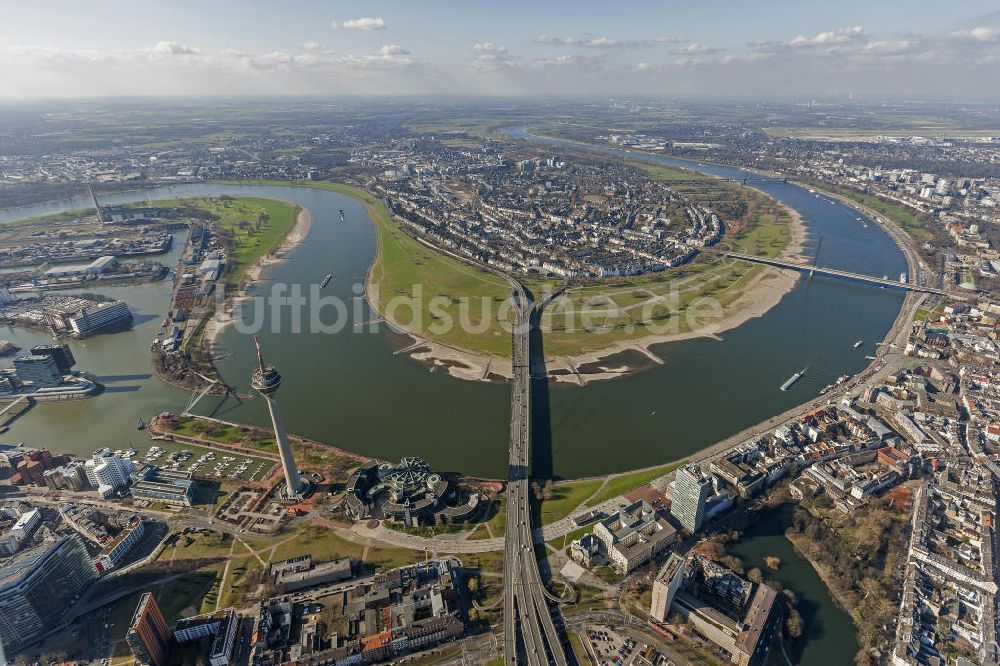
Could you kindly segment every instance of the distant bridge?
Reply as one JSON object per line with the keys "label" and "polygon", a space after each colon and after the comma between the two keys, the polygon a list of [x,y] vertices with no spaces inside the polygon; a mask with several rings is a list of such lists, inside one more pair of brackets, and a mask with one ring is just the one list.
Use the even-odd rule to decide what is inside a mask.
{"label": "distant bridge", "polygon": [[737,183],[745,185],[760,183],[785,183],[789,182],[788,178],[766,177],[761,177],[753,178],[748,176],[744,178],[721,177],[703,178],[672,178],[658,179],[659,181],[668,185],[681,186],[716,186],[720,183]]}
{"label": "distant bridge", "polygon": [[882,286],[917,292],[948,296],[952,296],[949,292],[937,288],[919,285],[914,283],[875,277],[864,274],[806,264],[800,264],[779,259],[770,258],[710,248],[705,249],[725,257],[781,268],[806,272],[811,275],[816,273],[840,277]]}

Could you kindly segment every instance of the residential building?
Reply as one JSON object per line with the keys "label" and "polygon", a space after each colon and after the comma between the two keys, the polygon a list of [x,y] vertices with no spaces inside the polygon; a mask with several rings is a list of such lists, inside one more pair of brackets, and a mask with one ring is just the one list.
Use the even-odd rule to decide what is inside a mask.
{"label": "residential building", "polygon": [[117,456],[110,449],[104,448],[95,451],[91,459],[85,463],[85,472],[90,484],[96,488],[102,497],[109,497],[115,492],[128,486],[135,472],[135,465],[131,460]]}
{"label": "residential building", "polygon": [[174,637],[179,644],[197,640],[206,637],[213,637],[208,659],[211,666],[226,666],[232,663],[232,657],[239,620],[233,607],[183,619],[177,622],[174,628]]}
{"label": "residential building", "polygon": [[170,645],[170,631],[152,593],[146,592],[141,596],[126,634],[125,639],[131,649],[136,660],[144,666],[165,666],[169,657]]}
{"label": "residential building", "polygon": [[65,612],[97,576],[97,572],[81,539],[74,535],[24,551],[0,566],[0,639],[7,654],[11,654],[36,640],[48,629],[57,625]]}
{"label": "residential building", "polygon": [[685,558],[672,552],[667,561],[658,573],[654,581],[650,613],[654,620],[661,622],[666,622],[676,593],[683,581],[685,570]]}
{"label": "residential building", "polygon": [[95,561],[95,565],[99,572],[106,572],[116,567],[141,540],[145,534],[145,527],[141,518],[137,515],[131,519],[130,523],[109,542],[105,546]]}
{"label": "residential building", "polygon": [[54,490],[64,490],[81,491],[89,488],[89,481],[86,472],[85,462],[77,461],[42,472],[45,485]]}

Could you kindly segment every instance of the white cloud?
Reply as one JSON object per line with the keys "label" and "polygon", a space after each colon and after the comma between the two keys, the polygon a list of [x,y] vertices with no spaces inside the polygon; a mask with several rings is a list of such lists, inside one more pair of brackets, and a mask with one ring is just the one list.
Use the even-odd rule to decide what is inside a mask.
{"label": "white cloud", "polygon": [[409,51],[398,45],[394,44],[384,45],[379,49],[378,54],[382,56],[395,56],[410,55]]}
{"label": "white cloud", "polygon": [[338,24],[336,21],[332,22],[332,27],[353,30],[369,31],[386,29],[386,22],[380,17],[359,17],[359,18],[347,20]]}
{"label": "white cloud", "polygon": [[167,55],[193,55],[199,53],[197,49],[181,44],[175,41],[158,41],[151,50],[156,54]]}
{"label": "white cloud", "polygon": [[952,36],[957,37],[961,39],[970,40],[978,42],[995,42],[1000,41],[1000,28],[987,26],[978,26],[971,29],[953,32]]}
{"label": "white cloud", "polygon": [[517,58],[511,54],[506,46],[501,45],[491,42],[480,42],[473,45],[473,51],[478,54],[471,63],[472,68],[479,71],[492,71],[512,68]]}
{"label": "white cloud", "polygon": [[481,43],[475,43],[472,48],[478,53],[491,54],[509,54],[507,47],[491,42],[483,42]]}
{"label": "white cloud", "polygon": [[303,44],[302,48],[306,50],[318,50],[322,48],[322,45],[318,42],[314,41],[310,41]]}
{"label": "white cloud", "polygon": [[861,39],[864,35],[864,28],[861,26],[853,26],[832,31],[824,32],[818,34],[811,37],[800,35],[790,41],[789,45],[797,47],[808,46],[840,44],[854,40]]}
{"label": "white cloud", "polygon": [[670,52],[677,55],[705,55],[719,53],[726,50],[723,48],[710,47],[697,43],[693,43],[679,49]]}
{"label": "white cloud", "polygon": [[557,46],[602,49],[619,48],[634,48],[644,46],[653,46],[665,44],[677,44],[686,42],[687,40],[679,38],[659,36],[641,40],[620,40],[605,36],[585,35],[581,37],[558,37],[547,35],[540,35],[534,39],[535,43],[551,46]]}
{"label": "white cloud", "polygon": [[276,70],[285,72],[314,70],[329,71],[372,69],[388,69],[409,66],[415,64],[408,51],[397,44],[383,45],[375,53],[358,55],[350,54],[338,54],[332,51],[312,50],[306,53],[298,54],[277,51],[264,54],[228,53],[231,60],[237,64],[258,70]]}
{"label": "white cloud", "polygon": [[910,50],[918,43],[914,40],[882,40],[880,41],[873,41],[866,44],[863,48],[864,52],[868,53],[895,54],[905,52]]}

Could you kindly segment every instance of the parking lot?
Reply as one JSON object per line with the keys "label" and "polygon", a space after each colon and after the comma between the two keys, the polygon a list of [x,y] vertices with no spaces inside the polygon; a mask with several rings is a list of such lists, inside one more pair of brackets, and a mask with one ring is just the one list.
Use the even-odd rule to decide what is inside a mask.
{"label": "parking lot", "polygon": [[654,648],[609,628],[589,625],[586,629],[586,636],[588,652],[602,666],[675,666],[673,662]]}

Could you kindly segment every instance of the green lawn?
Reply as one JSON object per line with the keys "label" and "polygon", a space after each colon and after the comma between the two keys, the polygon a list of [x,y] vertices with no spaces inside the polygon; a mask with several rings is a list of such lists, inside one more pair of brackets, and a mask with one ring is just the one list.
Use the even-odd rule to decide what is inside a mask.
{"label": "green lawn", "polygon": [[468,569],[474,569],[481,572],[502,573],[504,564],[504,554],[502,550],[482,553],[464,554],[459,555],[464,567]]}
{"label": "green lawn", "polygon": [[178,536],[175,545],[166,547],[157,559],[163,561],[217,557],[222,557],[228,555],[234,539],[231,535],[227,533],[205,530]]}
{"label": "green lawn", "polygon": [[674,463],[652,469],[619,475],[611,478],[601,491],[587,502],[587,506],[596,506],[602,502],[642,486],[663,475],[680,467],[682,463]]}
{"label": "green lawn", "polygon": [[553,484],[552,490],[553,494],[552,498],[541,502],[540,512],[541,524],[545,525],[561,519],[568,515],[579,506],[599,488],[602,482],[600,479],[567,482],[560,482]]}
{"label": "green lawn", "polygon": [[368,550],[367,558],[363,558],[365,546],[341,538],[326,528],[311,526],[300,529],[296,538],[279,545],[275,550],[272,561],[277,561],[304,555],[311,555],[317,563],[344,557],[349,557],[360,560],[377,570],[390,569],[418,562],[424,560],[424,554],[420,551],[398,548],[385,548],[373,547]]}
{"label": "green lawn", "polygon": [[486,524],[489,526],[489,530],[493,537],[504,537],[506,521],[506,497],[502,496],[494,502],[498,505],[494,510],[495,512]]}
{"label": "green lawn", "polygon": [[244,603],[260,578],[263,568],[257,557],[249,556],[231,562],[228,574],[219,603],[219,608],[235,607]]}
{"label": "green lawn", "polygon": [[577,662],[580,664],[585,664],[590,663],[590,657],[579,634],[575,631],[569,629],[568,634],[570,643]]}
{"label": "green lawn", "polygon": [[[268,185],[289,185],[327,189],[361,200],[377,228],[379,251],[371,270],[368,296],[383,315],[387,313],[398,326],[447,345],[505,358],[511,353],[509,335],[505,330],[508,286],[502,279],[428,247],[404,233],[377,197],[363,190],[339,183],[302,181],[246,181]],[[685,333],[704,324],[705,320],[687,316],[688,310],[710,296],[726,309],[743,295],[745,286],[762,268],[736,262],[725,263],[705,254],[689,264],[657,274],[577,285],[545,311],[546,356],[574,355],[605,348],[614,343],[666,333]],[[720,181],[716,195],[730,202],[745,201],[755,212],[749,224],[724,241],[741,250],[775,257],[790,240],[789,222],[782,208],[758,191]],[[560,282],[539,279],[525,284],[536,296]],[[693,172],[659,167],[657,177],[675,179]],[[600,312],[590,303],[596,298],[608,303],[607,312]],[[471,305],[460,308],[460,298]]]}
{"label": "green lawn", "polygon": [[[163,583],[151,585],[150,589],[168,625],[172,625],[180,618],[215,610],[216,597],[224,563],[219,563],[186,573],[178,578]],[[121,599],[113,606],[109,620],[112,641],[123,639],[142,593],[138,592]]]}
{"label": "green lawn", "polygon": [[642,171],[655,180],[699,180],[711,177],[696,171],[688,169],[676,167],[671,167],[639,161],[629,161],[625,163],[632,167]]}
{"label": "green lawn", "polygon": [[213,225],[229,238],[231,254],[228,258],[226,270],[227,286],[234,287],[240,285],[246,277],[247,270],[265,256],[274,252],[279,247],[293,227],[301,209],[294,204],[272,199],[253,197],[215,197],[194,199],[171,199],[152,202],[156,206],[175,207],[192,206],[213,216]]}

